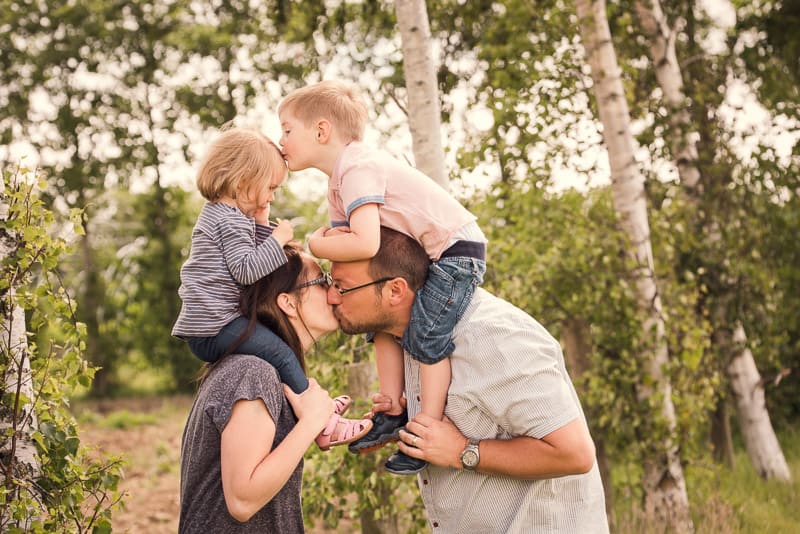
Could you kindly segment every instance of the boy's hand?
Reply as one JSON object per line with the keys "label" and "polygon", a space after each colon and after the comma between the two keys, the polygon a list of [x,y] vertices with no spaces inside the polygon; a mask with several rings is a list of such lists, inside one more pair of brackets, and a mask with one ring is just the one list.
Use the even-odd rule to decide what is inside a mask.
{"label": "boy's hand", "polygon": [[351,230],[349,226],[339,226],[332,228],[327,228],[324,234],[327,237],[331,236],[336,235],[351,233]]}
{"label": "boy's hand", "polygon": [[330,228],[326,226],[322,226],[314,231],[309,237],[309,241],[325,237],[329,229]]}
{"label": "boy's hand", "polygon": [[285,219],[279,219],[277,223],[272,232],[272,236],[278,241],[281,246],[283,246],[293,239],[293,227],[289,221]]}

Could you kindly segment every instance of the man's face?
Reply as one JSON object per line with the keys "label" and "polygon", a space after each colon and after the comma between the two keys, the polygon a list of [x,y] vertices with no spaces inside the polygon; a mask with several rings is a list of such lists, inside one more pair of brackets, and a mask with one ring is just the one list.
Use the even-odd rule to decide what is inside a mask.
{"label": "man's face", "polygon": [[356,262],[332,262],[331,273],[334,283],[328,290],[328,302],[333,306],[334,314],[339,322],[341,330],[348,334],[355,334],[371,332],[386,332],[391,328],[392,322],[386,310],[382,294],[386,284],[372,285],[341,295],[338,290],[345,290],[370,283],[373,279],[368,272],[369,261],[360,261]]}

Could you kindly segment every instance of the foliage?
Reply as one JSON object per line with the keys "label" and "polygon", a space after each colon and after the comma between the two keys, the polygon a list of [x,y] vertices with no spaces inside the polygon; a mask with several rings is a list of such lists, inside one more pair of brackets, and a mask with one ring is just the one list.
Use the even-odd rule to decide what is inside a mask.
{"label": "foliage", "polygon": [[[753,468],[741,443],[736,445],[735,464],[731,469],[719,469],[706,453],[702,460],[686,467],[686,475],[692,515],[697,532],[716,532],[722,534],[748,534],[756,532],[793,533],[800,522],[800,511],[796,504],[800,495],[800,482],[797,476],[800,472],[800,436],[796,429],[787,429],[778,433],[790,469],[794,476],[794,481],[788,484],[777,481],[763,481]],[[615,500],[613,514],[615,521],[615,531],[619,534],[657,534],[663,532],[663,525],[650,525],[642,515],[635,495],[621,493],[621,498]],[[638,478],[639,466],[630,461],[618,463],[613,470],[613,483],[618,486],[626,486],[628,481]]]}
{"label": "foliage", "polygon": [[[416,477],[400,477],[390,475],[384,471],[382,466],[392,452],[392,447],[384,447],[379,451],[364,455],[351,454],[343,447],[336,447],[326,453],[313,446],[306,457],[307,461],[304,477],[304,512],[308,522],[314,524],[320,521],[325,528],[336,529],[342,519],[350,519],[358,523],[365,513],[370,521],[396,517],[401,521],[401,532],[423,532],[427,524],[417,486]],[[360,336],[347,336],[339,334],[330,336],[323,341],[308,358],[310,376],[314,376],[333,396],[347,391],[349,364],[369,359],[373,348]],[[355,398],[349,413],[358,414],[365,413],[370,407],[368,400]]]}
{"label": "foliage", "polygon": [[[55,268],[61,256],[68,251],[68,236],[57,235],[54,215],[44,207],[39,191],[46,186],[42,176],[22,169],[4,173],[0,202],[8,211],[3,214],[4,236],[12,241],[12,249],[2,260],[2,308],[4,315],[16,306],[26,310],[29,331],[43,333],[35,344],[32,334],[28,335],[29,349],[25,352],[31,367],[34,398],[18,400],[16,391],[2,391],[3,406],[15,406],[31,402],[39,424],[33,435],[41,468],[41,474],[33,479],[20,476],[12,458],[3,458],[3,482],[0,493],[3,505],[0,511],[0,528],[5,532],[34,532],[111,532],[111,508],[121,500],[116,488],[121,475],[118,459],[92,460],[78,439],[76,423],[69,411],[68,393],[90,384],[95,370],[80,356],[84,346],[85,327],[75,320],[75,306],[56,275]],[[3,409],[3,417],[15,419],[3,440],[19,440],[16,420],[21,413]],[[81,212],[74,211],[70,222],[76,231],[80,231]],[[3,377],[10,363],[9,355],[4,353],[0,362]]]}

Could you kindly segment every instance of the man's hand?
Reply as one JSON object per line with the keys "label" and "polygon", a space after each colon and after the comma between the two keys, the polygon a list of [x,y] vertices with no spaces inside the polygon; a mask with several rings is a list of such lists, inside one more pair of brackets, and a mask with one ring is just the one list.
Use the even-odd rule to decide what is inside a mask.
{"label": "man's hand", "polygon": [[401,451],[410,456],[421,459],[438,466],[458,469],[462,468],[460,456],[468,441],[451,421],[446,417],[442,420],[438,420],[420,412],[406,425],[406,429],[399,432],[400,438],[398,445]]}

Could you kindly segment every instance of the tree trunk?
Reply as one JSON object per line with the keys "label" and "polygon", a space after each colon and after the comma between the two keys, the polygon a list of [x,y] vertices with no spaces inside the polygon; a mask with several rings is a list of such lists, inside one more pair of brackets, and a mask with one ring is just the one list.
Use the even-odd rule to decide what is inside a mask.
{"label": "tree trunk", "polygon": [[752,353],[746,344],[746,336],[742,324],[737,324],[733,333],[733,345],[735,354],[727,370],[737,409],[740,427],[750,459],[761,477],[767,479],[774,478],[785,481],[791,481],[792,477],[771,423],[766,406],[763,386]]}
{"label": "tree trunk", "polygon": [[599,113],[608,150],[611,173],[613,202],[622,226],[633,246],[632,251],[637,267],[631,274],[636,285],[638,305],[644,316],[645,348],[640,356],[648,375],[642,378],[637,394],[640,401],[651,404],[659,413],[653,419],[665,421],[666,437],[657,445],[657,450],[644,460],[643,484],[646,515],[675,532],[693,532],[693,525],[690,517],[685,480],[676,444],[671,436],[676,426],[676,418],[671,396],[671,385],[663,370],[668,361],[668,350],[659,294],[657,289],[650,237],[643,177],[634,158],[634,144],[630,126],[630,117],[608,23],[605,2],[601,0],[577,0],[576,4],[582,37],[591,69]]}
{"label": "tree trunk", "polygon": [[[563,322],[562,329],[565,361],[569,373],[578,387],[583,383],[581,379],[590,369],[591,353],[592,348],[590,326],[584,319],[570,318]],[[607,448],[601,433],[591,432],[594,438],[598,465],[604,490],[606,511],[611,531],[614,531],[613,512],[613,499],[611,479],[611,463],[607,453]],[[596,417],[588,417],[589,421],[595,421]],[[593,430],[590,422],[590,431]],[[578,393],[582,393],[579,388]]]}
{"label": "tree trunk", "polygon": [[710,437],[712,445],[712,453],[715,460],[731,468],[735,467],[735,460],[733,448],[732,434],[730,424],[730,416],[728,412],[727,401],[727,395],[718,400],[716,408],[711,419],[711,428]]}
{"label": "tree trunk", "polygon": [[[701,176],[697,165],[698,149],[691,133],[691,123],[683,87],[683,81],[675,49],[675,32],[668,24],[658,0],[636,1],[635,9],[650,44],[651,59],[656,73],[656,77],[669,110],[669,135],[671,152],[677,166],[681,182],[695,206],[703,191]],[[736,405],[740,421],[751,420],[754,416],[760,420],[755,425],[764,435],[768,444],[747,446],[748,453],[755,468],[766,478],[774,477],[788,480],[789,473],[787,468],[780,469],[781,464],[785,466],[782,452],[775,436],[763,398],[763,389],[758,388],[762,391],[754,396],[744,395],[740,400],[738,392]],[[718,407],[719,411],[712,420],[712,442],[715,447],[715,456],[733,465],[733,457],[729,423],[723,400]],[[733,356],[727,370],[730,377],[732,366],[740,370],[757,370],[751,353],[746,347],[740,347]],[[711,315],[716,332],[732,330],[741,333],[742,342],[747,342],[744,328],[738,322],[731,330],[724,308]],[[699,231],[709,242],[718,242],[721,237],[713,225],[703,227],[701,223]],[[761,453],[777,450],[775,464],[767,465]],[[762,407],[752,406],[748,403],[760,394]],[[723,294],[718,296],[723,303],[731,301]],[[722,347],[735,347],[728,340]]]}
{"label": "tree trunk", "polygon": [[677,32],[669,26],[660,5],[659,0],[636,1],[635,8],[645,34],[649,41],[651,58],[657,80],[668,108],[670,128],[668,135],[672,157],[675,161],[682,184],[693,191],[701,185],[699,170],[697,166],[698,150],[690,130],[691,120],[683,87],[682,76],[676,54],[675,43]]}
{"label": "tree trunk", "polygon": [[[0,311],[2,315],[0,327],[0,369],[4,373],[0,380],[0,394],[4,402],[0,403],[0,435],[4,436],[0,444],[0,465],[4,489],[9,492],[5,499],[14,500],[17,493],[27,486],[37,487],[31,484],[20,484],[19,480],[31,482],[39,478],[40,466],[32,435],[39,425],[31,402],[26,402],[22,399],[35,399],[31,371],[24,310],[15,301],[15,289],[12,275],[8,281],[12,286],[3,290],[0,296]],[[11,254],[15,253],[15,236],[8,233],[4,222],[0,238],[0,258],[4,260]],[[0,514],[3,526],[17,526],[25,532],[32,517],[18,521]],[[8,205],[4,203],[0,207],[0,222],[8,219]],[[4,180],[0,184],[0,193],[4,192],[6,186]]]}
{"label": "tree trunk", "polygon": [[409,123],[416,167],[443,187],[448,189],[448,178],[445,172],[443,148],[441,138],[441,115],[436,74],[432,57],[431,36],[425,0],[395,0],[396,14],[402,42],[404,73],[408,95]]}

